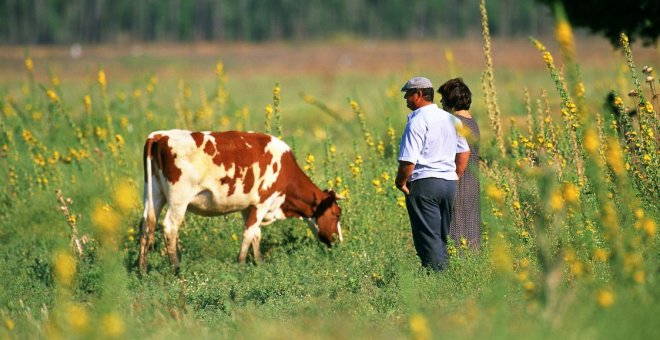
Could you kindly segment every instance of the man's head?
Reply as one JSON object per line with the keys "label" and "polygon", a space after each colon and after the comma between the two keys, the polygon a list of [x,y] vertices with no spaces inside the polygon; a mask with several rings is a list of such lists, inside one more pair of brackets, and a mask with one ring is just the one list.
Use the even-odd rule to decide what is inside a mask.
{"label": "man's head", "polygon": [[415,110],[423,106],[433,103],[434,91],[432,83],[429,79],[422,77],[414,77],[405,83],[400,91],[405,92],[404,97],[407,107],[412,110]]}

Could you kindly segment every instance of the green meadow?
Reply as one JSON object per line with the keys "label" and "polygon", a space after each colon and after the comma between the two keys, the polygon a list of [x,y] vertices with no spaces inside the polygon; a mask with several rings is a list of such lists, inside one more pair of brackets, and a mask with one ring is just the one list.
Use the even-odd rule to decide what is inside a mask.
{"label": "green meadow", "polygon": [[[603,39],[580,37],[571,49],[547,36],[538,40],[491,40],[487,36],[463,41],[351,41],[299,43],[83,46],[81,57],[72,59],[67,46],[4,47],[0,63],[0,276],[0,338],[356,338],[657,338],[660,289],[658,263],[658,104],[656,71],[660,50],[622,41],[617,51]],[[262,229],[263,262],[239,265],[236,260],[243,230],[240,214],[210,218],[188,214],[180,230],[181,277],[173,276],[158,228],[154,252],[149,253],[149,272],[143,275],[136,269],[143,186],[142,145],[150,131],[172,128],[198,130],[251,130],[276,134],[293,147],[298,163],[320,188],[333,188],[346,198],[341,201],[344,242],[330,249],[318,242],[301,220],[279,221]],[[452,245],[451,269],[434,275],[421,270],[413,245],[402,194],[393,187],[399,141],[408,113],[399,87],[416,74],[430,78],[436,87],[451,77],[462,76],[473,91],[472,112],[481,127],[482,248],[473,254],[460,243]]]}

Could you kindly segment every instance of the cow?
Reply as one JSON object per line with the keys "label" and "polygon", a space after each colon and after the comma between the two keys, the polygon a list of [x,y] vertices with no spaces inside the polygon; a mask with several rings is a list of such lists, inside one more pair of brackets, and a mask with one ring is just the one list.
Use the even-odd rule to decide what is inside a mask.
{"label": "cow", "polygon": [[148,248],[153,248],[155,230],[159,215],[165,204],[169,206],[162,222],[165,245],[174,272],[179,273],[178,240],[178,230],[186,211],[205,216],[216,216],[241,211],[245,226],[238,258],[239,263],[244,263],[251,244],[255,262],[260,260],[261,225],[267,225],[277,220],[293,217],[304,219],[320,241],[330,246],[336,241],[342,241],[340,221],[341,210],[336,201],[342,198],[330,189],[323,191],[316,186],[298,165],[289,146],[280,139],[264,133],[231,131],[221,132],[173,130],[151,132],[144,145],[144,210],[141,226],[139,265],[141,271],[146,272]]}

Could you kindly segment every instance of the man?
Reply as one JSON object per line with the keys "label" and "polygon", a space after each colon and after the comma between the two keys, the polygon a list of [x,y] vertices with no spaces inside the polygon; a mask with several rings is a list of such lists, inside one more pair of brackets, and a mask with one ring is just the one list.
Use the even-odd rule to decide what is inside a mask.
{"label": "man", "polygon": [[456,189],[456,182],[467,166],[470,151],[466,139],[458,134],[457,128],[462,125],[459,120],[433,103],[434,89],[429,79],[422,77],[416,77],[409,80],[401,89],[408,108],[412,110],[408,117],[408,122],[402,137],[398,160],[399,166],[395,184],[406,196],[406,205],[410,220],[415,248],[423,266],[439,272],[447,268],[449,263],[447,245],[453,202]]}

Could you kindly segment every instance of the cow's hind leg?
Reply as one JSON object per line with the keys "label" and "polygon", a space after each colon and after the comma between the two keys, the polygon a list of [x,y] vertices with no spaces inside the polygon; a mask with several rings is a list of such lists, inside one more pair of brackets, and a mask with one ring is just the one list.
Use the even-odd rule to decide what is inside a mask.
{"label": "cow's hind leg", "polygon": [[187,204],[172,206],[171,204],[163,220],[163,231],[166,248],[172,268],[177,275],[179,274],[178,238],[178,228],[183,221],[187,205]]}
{"label": "cow's hind leg", "polygon": [[245,263],[245,262],[250,245],[252,245],[254,258],[255,262],[259,262],[261,257],[259,247],[261,239],[261,231],[260,224],[265,214],[265,211],[260,211],[255,207],[252,206],[243,211],[243,215],[245,223],[245,229],[243,234],[243,238],[239,254],[238,261],[240,263]]}
{"label": "cow's hind leg", "polygon": [[141,233],[140,238],[139,267],[142,272],[146,272],[147,266],[147,253],[149,250],[153,250],[153,234],[161,211],[165,203],[165,199],[159,191],[156,191],[153,196],[153,211],[149,206],[145,191],[145,201],[144,214],[140,226]]}

